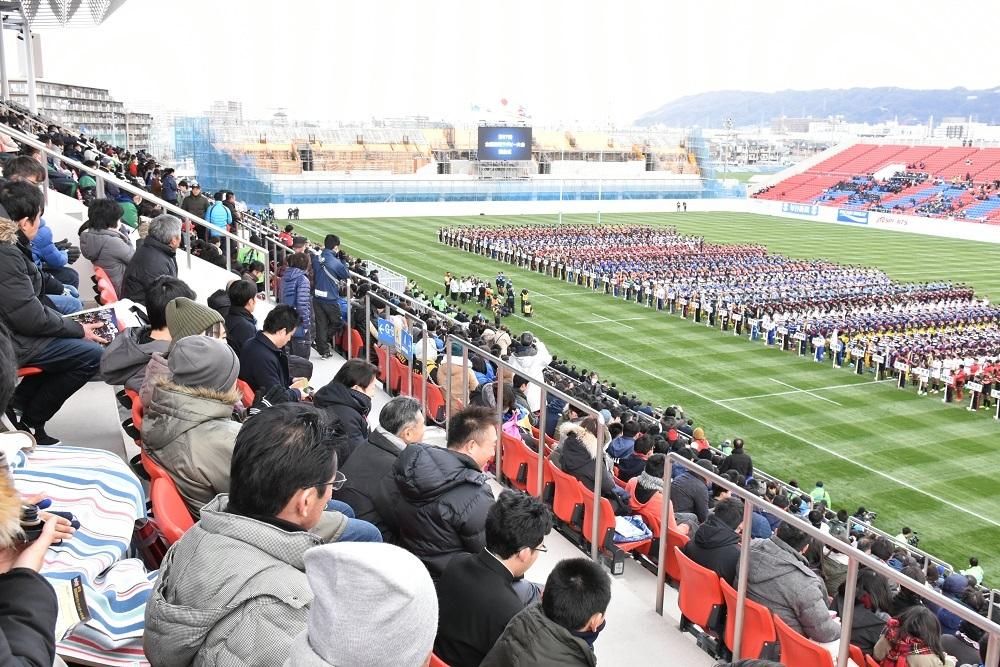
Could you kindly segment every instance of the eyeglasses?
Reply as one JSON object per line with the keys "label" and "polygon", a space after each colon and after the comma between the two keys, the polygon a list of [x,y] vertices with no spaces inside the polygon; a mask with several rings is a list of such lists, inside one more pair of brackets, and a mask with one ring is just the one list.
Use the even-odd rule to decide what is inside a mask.
{"label": "eyeglasses", "polygon": [[544,544],[537,547],[531,548],[529,549],[532,551],[543,552],[548,552],[547,548]]}
{"label": "eyeglasses", "polygon": [[335,478],[331,481],[315,484],[305,488],[317,488],[324,487],[329,485],[333,491],[341,489],[346,482],[347,478],[341,471],[337,471]]}

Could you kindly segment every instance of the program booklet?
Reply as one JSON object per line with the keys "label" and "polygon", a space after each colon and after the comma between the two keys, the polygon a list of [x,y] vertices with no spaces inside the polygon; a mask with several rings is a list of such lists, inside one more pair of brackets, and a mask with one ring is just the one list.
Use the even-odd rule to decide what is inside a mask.
{"label": "program booklet", "polygon": [[90,620],[91,616],[82,585],[82,579],[79,575],[67,580],[48,579],[56,593],[58,604],[58,612],[55,630],[55,636],[58,641],[65,638],[74,627]]}
{"label": "program booklet", "polygon": [[63,316],[82,324],[100,323],[103,326],[95,332],[110,343],[119,333],[118,321],[115,312],[114,306],[108,305],[76,312]]}

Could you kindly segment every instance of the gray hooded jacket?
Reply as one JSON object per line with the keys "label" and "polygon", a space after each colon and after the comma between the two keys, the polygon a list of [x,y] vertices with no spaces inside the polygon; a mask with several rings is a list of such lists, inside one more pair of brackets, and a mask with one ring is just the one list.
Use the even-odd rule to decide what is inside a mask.
{"label": "gray hooded jacket", "polygon": [[831,618],[825,587],[822,581],[808,566],[804,558],[776,536],[770,538],[752,540],[749,553],[748,596],[754,601],[762,604],[781,617],[790,627],[813,641],[824,643],[832,641],[840,637],[841,628],[839,622]]}
{"label": "gray hooded jacket", "polygon": [[284,663],[295,637],[306,630],[309,607],[314,597],[305,573],[304,554],[310,548],[326,541],[322,535],[339,536],[346,525],[345,516],[326,511],[320,525],[312,532],[290,532],[258,520],[226,512],[228,495],[220,495],[202,509],[201,518],[168,552],[146,606],[144,648],[153,667],[275,666]]}

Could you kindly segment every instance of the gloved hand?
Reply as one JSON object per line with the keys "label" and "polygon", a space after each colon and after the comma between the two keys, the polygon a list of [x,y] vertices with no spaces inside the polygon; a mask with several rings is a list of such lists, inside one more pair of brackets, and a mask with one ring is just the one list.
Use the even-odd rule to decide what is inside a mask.
{"label": "gloved hand", "polygon": [[66,250],[73,244],[69,240],[64,238],[64,239],[54,243],[57,248],[61,250]]}
{"label": "gloved hand", "polygon": [[288,402],[288,398],[285,390],[276,384],[267,390],[258,389],[255,394],[255,398],[253,403],[248,409],[248,418],[258,414],[264,409],[280,403]]}
{"label": "gloved hand", "polygon": [[80,258],[81,254],[80,248],[74,245],[70,245],[66,250],[67,254],[67,261],[70,265],[74,263]]}

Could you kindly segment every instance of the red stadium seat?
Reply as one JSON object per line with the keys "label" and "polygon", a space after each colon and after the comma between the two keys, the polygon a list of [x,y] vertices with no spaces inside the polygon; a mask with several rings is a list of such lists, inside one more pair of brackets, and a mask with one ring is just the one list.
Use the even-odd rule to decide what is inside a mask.
{"label": "red stadium seat", "polygon": [[504,476],[510,484],[521,491],[525,491],[532,495],[536,495],[537,491],[538,469],[538,457],[537,452],[532,451],[526,444],[516,438],[503,432],[501,436],[502,450],[502,471]]}
{"label": "red stadium seat", "polygon": [[652,541],[648,539],[633,542],[619,543],[614,543],[615,515],[610,501],[606,498],[600,496],[599,503],[599,511],[598,528],[596,536],[592,534],[594,501],[594,491],[578,481],[584,501],[583,534],[586,540],[592,544],[596,538],[599,548],[614,546],[623,551],[629,552],[637,550],[642,551],[647,551]]}
{"label": "red stadium seat", "polygon": [[859,646],[852,644],[849,647],[849,656],[851,661],[858,667],[866,667],[865,655],[864,654]]}
{"label": "red stadium seat", "polygon": [[443,425],[445,421],[445,417],[446,403],[444,397],[444,393],[441,387],[428,381],[427,386],[427,398],[425,408],[425,415],[437,424]]}
{"label": "red stadium seat", "polygon": [[350,340],[351,348],[348,354],[349,358],[365,358],[364,342],[359,332],[352,328],[350,331]]}
{"label": "red stadium seat", "polygon": [[193,519],[183,499],[180,495],[173,480],[168,476],[160,476],[152,479],[150,495],[154,516],[158,526],[167,543],[171,545],[175,543],[182,537],[184,533],[194,525]]}
{"label": "red stadium seat", "polygon": [[[771,612],[766,607],[747,598],[745,601],[741,655],[746,658],[777,658],[777,639]],[[735,632],[735,623],[737,604],[737,591],[724,580],[720,579],[719,585],[727,607],[727,613],[724,640],[727,647],[732,651]]]}
{"label": "red stadium seat", "polygon": [[553,514],[564,523],[581,532],[584,513],[584,497],[581,490],[581,486],[576,478],[562,471],[547,459],[545,464],[552,477],[554,483]]}
{"label": "red stadium seat", "polygon": [[449,665],[432,653],[430,658],[429,667],[450,667]]}
{"label": "red stadium seat", "polygon": [[787,667],[834,667],[833,658],[827,649],[801,635],[785,623],[778,615],[774,614],[773,619],[777,637],[780,644],[780,662]]}
{"label": "red stadium seat", "polygon": [[245,381],[237,379],[236,385],[241,397],[241,401],[246,408],[249,408],[254,402],[255,398],[255,394],[252,388]]}
{"label": "red stadium seat", "polygon": [[676,555],[675,548],[682,548],[690,540],[686,535],[668,528],[667,533],[666,556],[665,571],[670,578],[674,581],[680,581],[680,570]]}
{"label": "red stadium seat", "polygon": [[30,367],[22,367],[17,370],[17,377],[21,378],[40,374],[44,371],[41,368],[28,366]]}
{"label": "red stadium seat", "polygon": [[389,360],[390,372],[388,393],[393,394],[398,394],[407,387],[403,381],[405,376],[410,370],[393,355],[389,355]]}
{"label": "red stadium seat", "polygon": [[381,345],[376,345],[375,348],[378,361],[378,367],[379,369],[378,378],[384,385],[386,376],[385,374],[387,366],[387,351],[385,347]]}
{"label": "red stadium seat", "polygon": [[714,632],[720,628],[725,602],[720,586],[718,573],[699,565],[683,554],[681,550],[675,547],[675,554],[680,572],[680,583],[678,605],[682,615],[680,626],[682,631],[687,629],[688,623],[693,623],[706,631]]}

